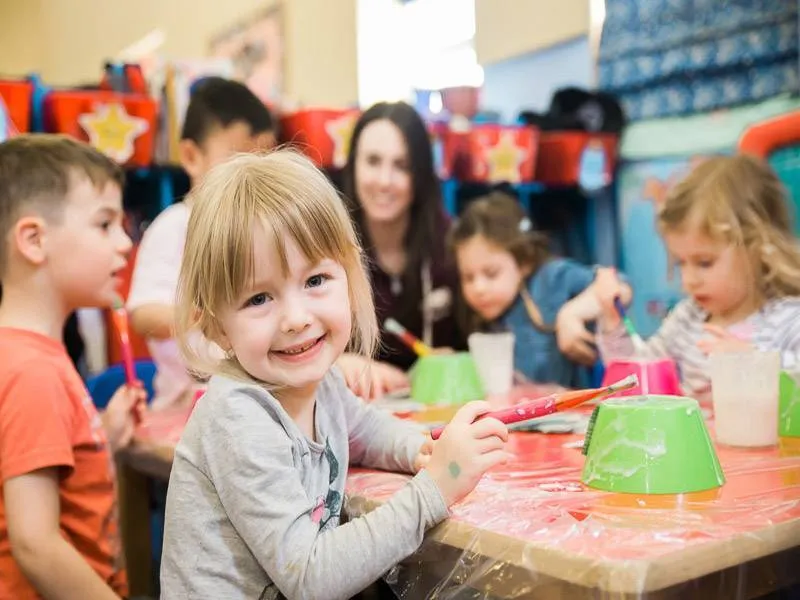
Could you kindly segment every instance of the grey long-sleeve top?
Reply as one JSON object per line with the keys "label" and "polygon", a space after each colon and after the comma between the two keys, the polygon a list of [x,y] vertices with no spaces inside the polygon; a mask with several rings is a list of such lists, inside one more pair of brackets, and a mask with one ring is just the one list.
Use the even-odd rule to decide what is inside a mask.
{"label": "grey long-sleeve top", "polygon": [[290,599],[349,599],[419,547],[425,531],[449,515],[438,487],[425,471],[421,471],[397,494],[376,510],[345,524],[339,524],[348,463],[409,473],[424,438],[414,427],[363,403],[350,392],[340,374],[334,370],[319,384],[315,410],[315,441],[307,439],[272,394],[257,386],[215,376],[194,411],[178,444],[169,484],[161,575],[162,600],[183,598],[270,599],[284,596]]}

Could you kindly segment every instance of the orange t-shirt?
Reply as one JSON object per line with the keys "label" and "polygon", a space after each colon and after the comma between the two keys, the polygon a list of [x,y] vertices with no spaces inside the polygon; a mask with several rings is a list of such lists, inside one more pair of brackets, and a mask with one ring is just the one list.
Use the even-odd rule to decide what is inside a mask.
{"label": "orange t-shirt", "polygon": [[[123,565],[117,518],[114,468],[111,451],[98,414],[82,380],[75,370],[63,345],[57,341],[33,332],[9,328],[0,328],[0,486],[11,478],[44,468],[58,467],[61,475],[59,485],[61,533],[80,553],[91,567],[121,596],[127,596],[127,582]],[[0,600],[26,600],[39,597],[20,570],[11,553],[3,494],[0,492]]]}

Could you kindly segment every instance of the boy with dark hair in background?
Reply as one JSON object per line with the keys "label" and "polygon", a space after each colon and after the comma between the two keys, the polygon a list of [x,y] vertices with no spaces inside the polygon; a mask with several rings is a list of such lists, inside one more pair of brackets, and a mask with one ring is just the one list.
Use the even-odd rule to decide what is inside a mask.
{"label": "boy with dark hair in background", "polygon": [[[157,370],[154,386],[155,395],[150,407],[156,411],[192,397],[194,385],[173,337],[173,326],[175,294],[192,202],[188,199],[172,205],[161,213],[147,229],[139,246],[127,305],[134,329],[147,340],[148,348]],[[266,150],[275,144],[274,124],[268,109],[246,86],[238,82],[212,76],[198,83],[192,93],[183,126],[179,151],[181,164],[189,176],[193,189],[210,168],[240,152]]]}

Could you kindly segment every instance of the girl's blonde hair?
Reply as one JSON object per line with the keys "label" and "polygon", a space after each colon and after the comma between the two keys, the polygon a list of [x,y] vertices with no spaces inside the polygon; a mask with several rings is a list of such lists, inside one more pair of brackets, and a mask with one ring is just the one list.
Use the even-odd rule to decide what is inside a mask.
{"label": "girl's blonde hair", "polygon": [[742,154],[732,156],[716,157],[705,160],[669,193],[658,216],[659,227],[662,233],[684,229],[688,226],[697,227],[702,234],[744,248],[747,253],[756,282],[756,289],[764,299],[800,295],[800,250],[792,230],[792,219],[783,186],[771,168],[762,160],[749,155]]}
{"label": "girl's blonde hair", "polygon": [[265,155],[242,154],[212,169],[197,188],[191,192],[192,207],[178,287],[177,314],[177,333],[182,351],[191,369],[198,375],[222,374],[253,381],[230,352],[221,358],[191,339],[199,333],[212,341],[219,341],[223,332],[219,320],[220,309],[238,302],[244,289],[252,280],[255,254],[253,245],[254,229],[263,226],[275,262],[286,276],[289,268],[284,240],[291,238],[311,263],[330,258],[341,264],[347,274],[352,322],[350,350],[368,356],[373,354],[379,336],[370,283],[364,269],[362,252],[344,204],[327,178],[306,158],[291,150],[277,150]]}

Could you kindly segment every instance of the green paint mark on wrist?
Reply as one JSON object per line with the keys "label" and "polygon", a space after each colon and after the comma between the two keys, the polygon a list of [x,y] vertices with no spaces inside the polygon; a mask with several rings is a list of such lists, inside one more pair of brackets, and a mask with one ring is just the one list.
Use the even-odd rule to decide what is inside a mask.
{"label": "green paint mark on wrist", "polygon": [[461,470],[459,465],[455,462],[451,462],[448,467],[450,474],[451,475],[453,479],[457,479],[459,477]]}

